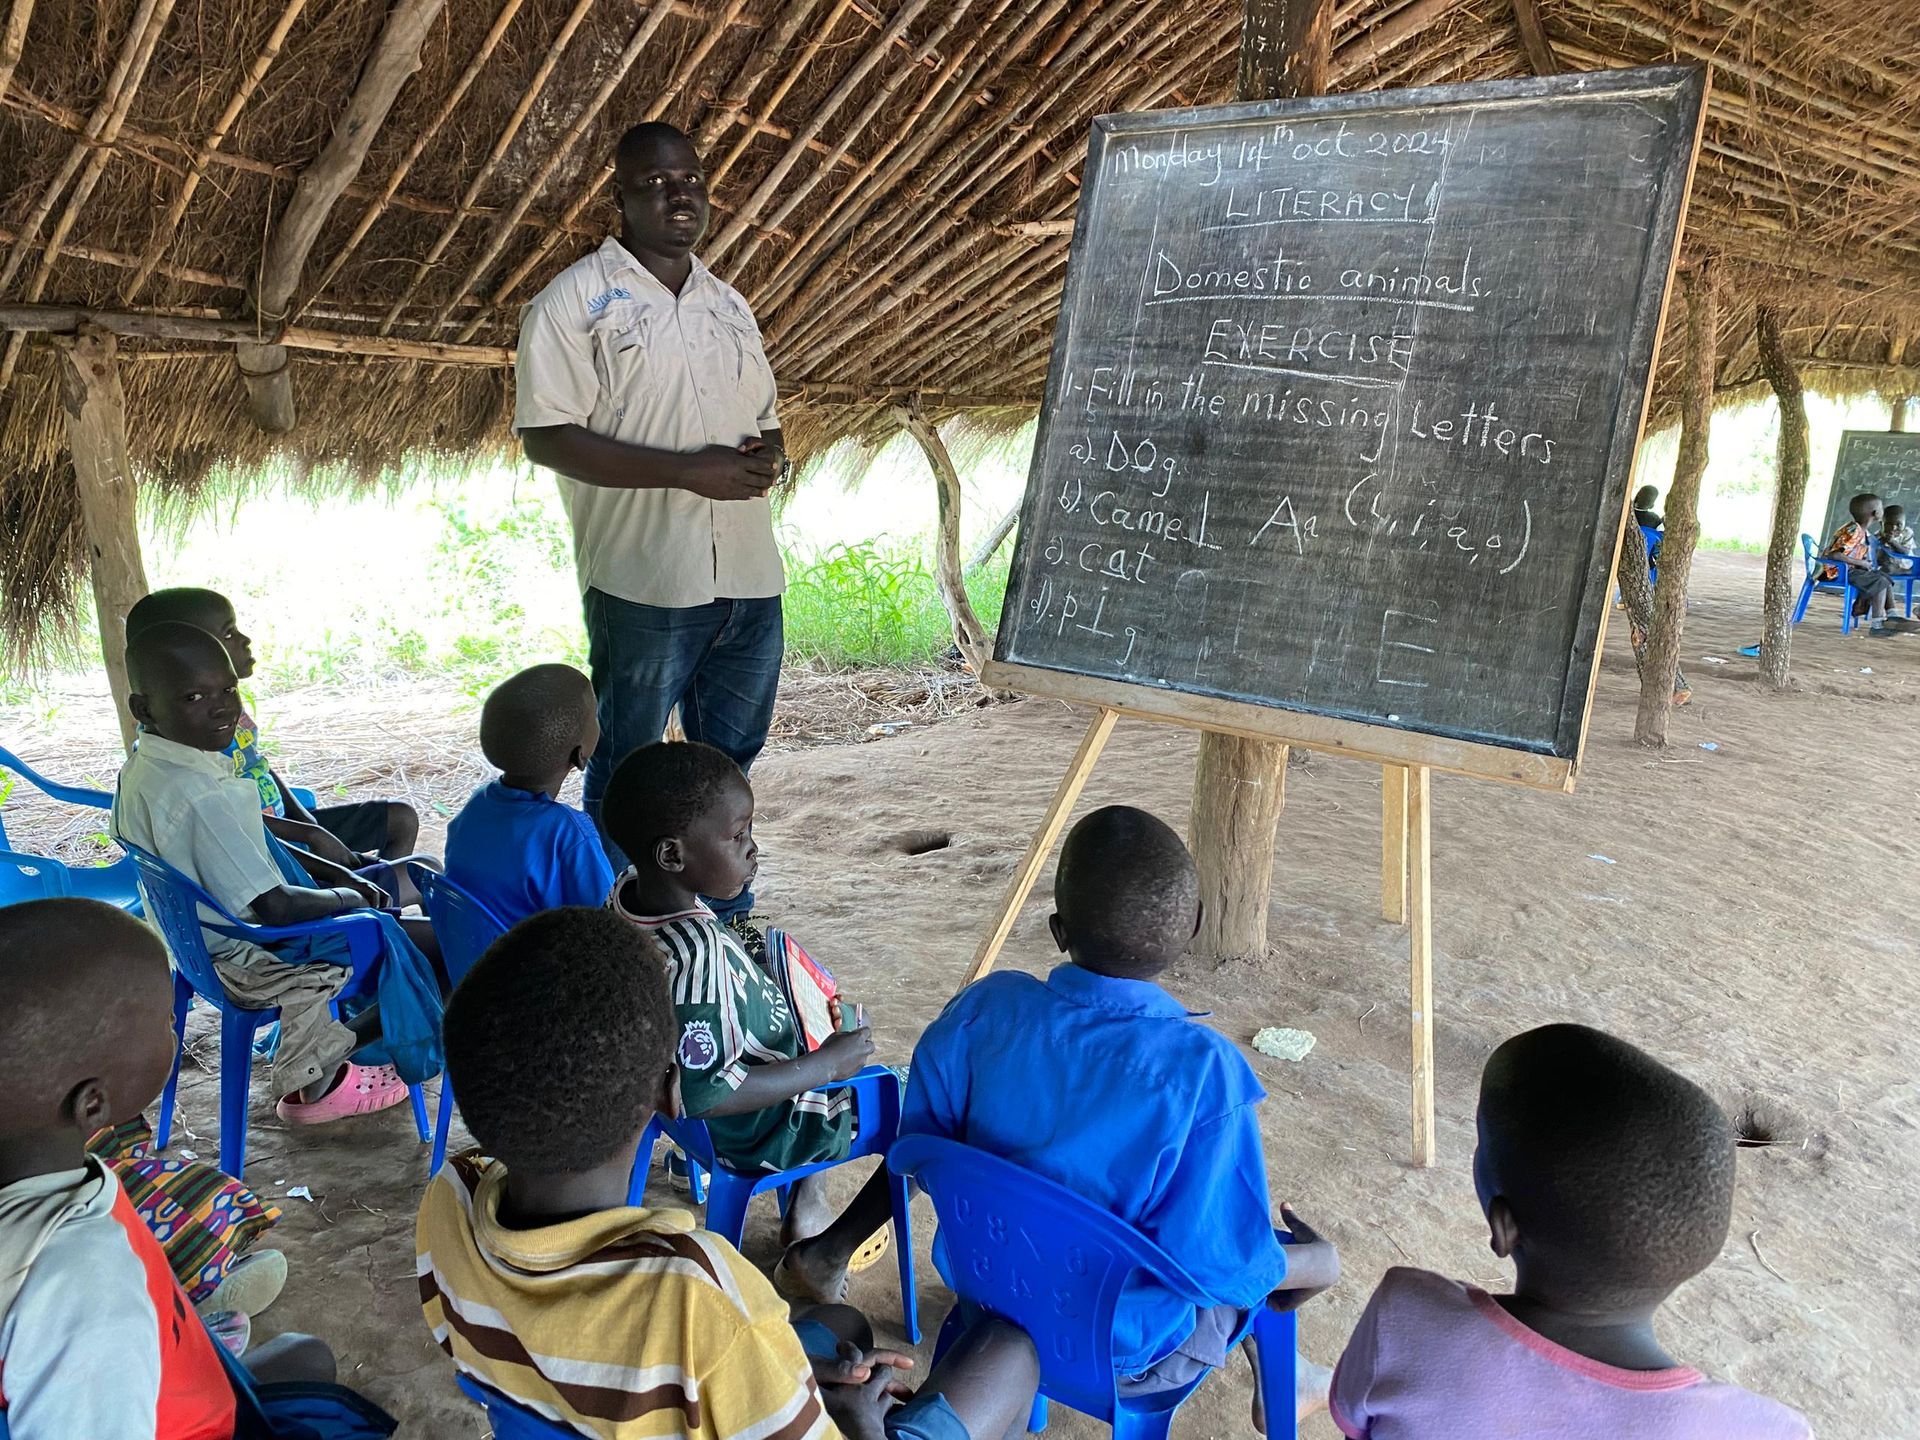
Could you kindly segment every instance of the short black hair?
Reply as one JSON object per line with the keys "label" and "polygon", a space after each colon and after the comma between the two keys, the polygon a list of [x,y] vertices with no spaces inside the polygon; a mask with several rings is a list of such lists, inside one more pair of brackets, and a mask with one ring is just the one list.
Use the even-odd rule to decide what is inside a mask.
{"label": "short black hair", "polygon": [[1883,519],[1890,520],[1896,517],[1904,519],[1905,507],[1898,503],[1886,505],[1883,510]]}
{"label": "short black hair", "polygon": [[603,799],[602,819],[609,836],[633,861],[640,862],[661,839],[683,837],[694,821],[707,813],[736,784],[747,785],[746,777],[732,759],[715,747],[695,742],[661,742],[635,749],[618,763]]}
{"label": "short black hair", "polygon": [[0,1133],[12,1133],[14,1120],[32,1115],[73,1080],[104,1068],[106,1054],[125,1042],[124,1023],[132,1013],[129,966],[145,968],[153,985],[167,985],[168,955],[156,931],[124,911],[96,900],[64,897],[29,901],[0,907],[0,983],[7,1000],[0,1012],[0,1094],[6,1094],[9,1113]]}
{"label": "short black hair", "polygon": [[1858,521],[1863,510],[1871,503],[1880,503],[1880,497],[1872,492],[1863,492],[1853,496],[1848,504],[1849,514]]}
{"label": "short black hair", "polygon": [[632,165],[637,154],[647,148],[665,143],[683,143],[692,148],[694,143],[685,132],[676,127],[661,121],[648,121],[635,125],[623,134],[617,145],[615,155],[616,168],[623,173]]}
{"label": "short black hair", "polygon": [[1640,487],[1635,493],[1633,503],[1636,508],[1644,508],[1654,500],[1658,498],[1659,491],[1655,485],[1648,484]]}
{"label": "short black hair", "polygon": [[1055,907],[1076,959],[1090,961],[1103,973],[1142,979],[1161,972],[1186,949],[1194,933],[1199,901],[1198,877],[1192,857],[1176,832],[1149,812],[1128,806],[1110,806],[1093,811],[1074,826],[1063,847],[1055,884]]}
{"label": "short black hair", "polygon": [[580,743],[581,732],[595,699],[587,676],[570,666],[554,663],[523,669],[494,688],[483,704],[479,730],[480,746],[489,763],[505,774],[522,777],[551,775],[565,767],[573,749]]}
{"label": "short black hair", "polygon": [[487,1153],[522,1173],[553,1174],[586,1171],[608,1161],[645,1126],[673,1060],[674,1012],[664,961],[655,941],[632,923],[603,909],[567,907],[534,914],[491,945],[456,987],[444,1011],[444,1038],[448,1075],[469,1130]]}
{"label": "short black hair", "polygon": [[137,600],[129,610],[124,625],[129,640],[143,631],[160,623],[184,623],[208,630],[210,617],[223,609],[231,614],[233,609],[231,602],[217,591],[201,587],[174,587],[151,592]]}
{"label": "short black hair", "polygon": [[197,626],[182,621],[161,621],[130,635],[126,657],[131,692],[147,695],[182,658],[204,654],[210,659],[214,653],[231,670],[231,658],[223,643],[211,633]]}
{"label": "short black hair", "polygon": [[1478,1112],[1488,1186],[1509,1205],[1522,1240],[1554,1255],[1553,1282],[1571,1288],[1560,1300],[1608,1306],[1661,1298],[1715,1260],[1729,1230],[1733,1198],[1736,1138],[1724,1112],[1701,1087],[1624,1040],[1580,1024],[1552,1024],[1512,1037],[1495,1050],[1483,1073]]}

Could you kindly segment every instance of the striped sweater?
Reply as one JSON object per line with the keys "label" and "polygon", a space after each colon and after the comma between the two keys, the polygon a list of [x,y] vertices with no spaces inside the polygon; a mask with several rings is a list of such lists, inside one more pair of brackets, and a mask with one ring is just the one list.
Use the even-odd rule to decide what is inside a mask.
{"label": "striped sweater", "polygon": [[452,1159],[427,1188],[417,1222],[417,1272],[425,1316],[435,1338],[463,1371],[541,1415],[603,1440],[633,1440],[682,1435],[698,1440],[825,1440],[838,1434],[825,1414],[808,1359],[771,1284],[720,1236],[696,1229],[685,1212],[624,1207],[544,1228],[512,1229],[498,1220],[506,1167],[472,1153]]}

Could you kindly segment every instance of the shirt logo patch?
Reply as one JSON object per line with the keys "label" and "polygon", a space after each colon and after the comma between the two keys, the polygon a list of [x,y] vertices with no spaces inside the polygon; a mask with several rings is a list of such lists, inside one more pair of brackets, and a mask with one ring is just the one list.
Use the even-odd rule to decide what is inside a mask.
{"label": "shirt logo patch", "polygon": [[626,288],[616,287],[590,299],[585,307],[590,317],[600,314],[615,300],[630,300],[634,297]]}
{"label": "shirt logo patch", "polygon": [[709,1022],[702,1020],[690,1021],[685,1027],[677,1051],[677,1061],[684,1070],[703,1071],[711,1068],[719,1058],[719,1048]]}

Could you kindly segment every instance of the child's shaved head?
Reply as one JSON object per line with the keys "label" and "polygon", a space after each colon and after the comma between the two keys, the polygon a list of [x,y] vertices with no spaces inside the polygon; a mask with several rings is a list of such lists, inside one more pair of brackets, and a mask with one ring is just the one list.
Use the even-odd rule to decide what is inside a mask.
{"label": "child's shaved head", "polygon": [[594,693],[588,677],[570,666],[555,663],[535,666],[509,677],[489,694],[483,706],[480,724],[480,746],[488,761],[505,775],[530,779],[546,779],[569,770],[576,750],[586,751],[577,758],[582,767],[594,747],[588,740],[597,740]]}
{"label": "child's shaved head", "polygon": [[1519,1238],[1516,1247],[1559,1305],[1575,1309],[1618,1308],[1658,1301],[1717,1257],[1730,1223],[1735,1165],[1735,1137],[1724,1113],[1703,1089],[1627,1042],[1584,1025],[1554,1024],[1525,1032],[1500,1045],[1485,1067],[1479,1104],[1480,1147],[1474,1166],[1484,1205],[1503,1205]]}
{"label": "child's shaved head", "polygon": [[1179,836],[1163,822],[1141,809],[1112,805],[1092,812],[1073,827],[1063,848],[1055,882],[1055,939],[1083,967],[1122,978],[1149,978],[1166,968],[1186,949],[1198,926],[1199,888],[1193,860]]}
{"label": "child's shaved head", "polygon": [[1865,525],[1869,523],[1880,514],[1882,502],[1878,495],[1870,492],[1863,492],[1852,497],[1849,503],[1849,513],[1856,522]]}
{"label": "child's shaved head", "polygon": [[97,901],[59,897],[0,908],[0,990],[7,998],[0,1019],[0,1140],[72,1129],[82,1142],[93,1129],[132,1117],[154,1098],[170,1073],[174,1048],[171,1015],[172,986],[165,949],[152,929],[123,911]]}

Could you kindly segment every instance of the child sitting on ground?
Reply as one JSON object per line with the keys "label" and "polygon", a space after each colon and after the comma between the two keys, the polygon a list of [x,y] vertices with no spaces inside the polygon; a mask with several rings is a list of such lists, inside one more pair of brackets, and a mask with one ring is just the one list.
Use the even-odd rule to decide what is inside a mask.
{"label": "child sitting on ground", "polygon": [[1474,1174],[1494,1253],[1516,1263],[1514,1294],[1494,1296],[1423,1270],[1392,1267],[1372,1296],[1337,1368],[1332,1391],[1332,1418],[1351,1440],[1474,1440],[1493,1435],[1551,1435],[1566,1440],[1811,1440],[1806,1421],[1787,1407],[1675,1364],[1654,1336],[1653,1314],[1677,1287],[1713,1262],[1726,1239],[1733,1203],[1736,1144],[1725,1115],[1703,1090],[1632,1045],[1586,1026],[1556,1023],[1515,1036],[1496,1049],[1482,1075]]}
{"label": "child sitting on ground", "polygon": [[[1200,1307],[1154,1283],[1136,1279],[1123,1295],[1115,1317],[1114,1356],[1123,1399],[1175,1389],[1221,1363],[1252,1306],[1292,1308],[1332,1283],[1339,1271],[1334,1249],[1282,1208],[1297,1243],[1282,1246],[1272,1227],[1257,1106],[1265,1096],[1246,1060],[1232,1043],[1197,1019],[1153,980],[1186,951],[1200,919],[1194,862],[1178,836],[1157,818],[1131,807],[1106,807],[1083,818],[1061,851],[1050,928],[1068,959],[1043,980],[1011,971],[994,974],[961,991],[922,1036],[914,1053],[900,1133],[938,1135],[987,1151],[1072,1189],[1134,1227],[1169,1253],[1204,1289],[1212,1304]],[[1297,1406],[1305,1413],[1325,1395],[1326,1371],[1303,1363]]]}
{"label": "child sitting on ground", "polygon": [[[110,1168],[83,1148],[90,1133],[136,1116],[163,1088],[175,1059],[171,979],[165,950],[150,928],[115,907],[65,897],[0,908],[0,982],[8,1001],[0,1013],[0,1134],[0,1426],[15,1440],[230,1440],[235,1431],[236,1399],[211,1336],[194,1314],[157,1240],[135,1212]],[[247,1353],[246,1366],[261,1380],[332,1380],[333,1360],[325,1345],[309,1336],[284,1335]]]}
{"label": "child sitting on ground", "polygon": [[[1882,519],[1882,506],[1879,496],[1862,492],[1849,501],[1850,522],[1837,530],[1821,556],[1836,563],[1821,567],[1822,579],[1836,579],[1843,564],[1856,593],[1854,614],[1867,616],[1869,636],[1882,639],[1895,633],[1887,618],[1893,587],[1889,577],[1872,567],[1871,535]],[[1901,622],[1899,629],[1912,622]]]}
{"label": "child sitting on ground", "polygon": [[599,741],[595,697],[589,678],[567,665],[545,664],[519,672],[494,689],[483,706],[480,724],[481,751],[501,775],[475,792],[448,827],[446,875],[509,926],[539,911],[566,905],[603,906],[615,879],[595,828],[584,812],[559,800],[561,788],[572,773],[584,770]]}
{"label": "child sitting on ground", "polygon": [[[666,956],[679,1028],[676,1055],[688,1115],[706,1121],[717,1156],[735,1169],[776,1171],[845,1157],[851,1149],[855,1121],[851,1092],[826,1088],[861,1071],[874,1050],[869,1028],[845,1029],[836,1002],[833,1034],[809,1052],[783,991],[700,897],[729,900],[748,889],[757,869],[752,789],[737,765],[717,748],[694,742],[661,742],[635,750],[619,763],[604,798],[602,817],[609,836],[633,862],[614,889],[609,907],[657,939]],[[843,1297],[849,1269],[865,1268],[884,1251],[891,1208],[884,1165],[876,1170],[842,1215],[833,1218],[819,1174],[793,1184],[781,1237],[787,1248],[774,1278],[808,1300],[836,1301]]]}
{"label": "child sitting on ground", "polygon": [[1027,1417],[1039,1374],[1032,1344],[1021,1331],[995,1320],[976,1326],[943,1359],[919,1394],[897,1409],[906,1356],[875,1350],[862,1317],[841,1305],[790,1320],[769,1282],[720,1236],[696,1229],[685,1211],[626,1207],[628,1176],[653,1112],[677,1110],[675,1048],[680,1029],[662,960],[648,933],[603,910],[564,908],[537,914],[491,946],[458,986],[446,1011],[447,1064],[464,1118],[482,1149],[452,1158],[427,1188],[417,1225],[418,1274],[426,1322],[462,1372],[551,1420],[606,1439],[851,1435],[861,1440],[996,1440]]}
{"label": "child sitting on ground", "polygon": [[[235,776],[224,754],[240,715],[236,677],[226,649],[212,634],[171,621],[144,628],[129,644],[130,709],[143,728],[139,744],[121,772],[113,808],[114,835],[168,862],[243,922],[282,926],[379,906],[387,897],[372,883],[310,854],[300,862],[321,888],[297,883],[275,856],[251,781]],[[229,995],[246,1006],[280,1008],[280,1036],[273,1066],[281,1119],[298,1124],[320,1123],[395,1106],[406,1098],[406,1087],[392,1065],[354,1065],[348,1057],[381,1039],[381,1008],[370,1006],[342,1025],[329,1006],[351,978],[348,967],[314,957],[290,964],[258,946],[206,930],[207,946]]]}
{"label": "child sitting on ground", "polygon": [[1914,532],[1904,519],[1904,507],[1900,505],[1885,506],[1880,536],[1882,547],[1882,567],[1888,574],[1902,576],[1913,573],[1916,540]]}
{"label": "child sitting on ground", "polygon": [[[395,860],[411,856],[419,831],[419,814],[406,802],[375,800],[306,809],[260,751],[258,726],[243,708],[238,715],[233,738],[223,747],[236,773],[255,785],[272,834],[354,871],[381,860]],[[249,679],[256,669],[250,638],[240,631],[233,606],[225,597],[210,589],[183,587],[154,591],[136,602],[127,615],[126,628],[129,641],[150,626],[171,621],[192,625],[217,637],[227,649],[238,680]]]}

